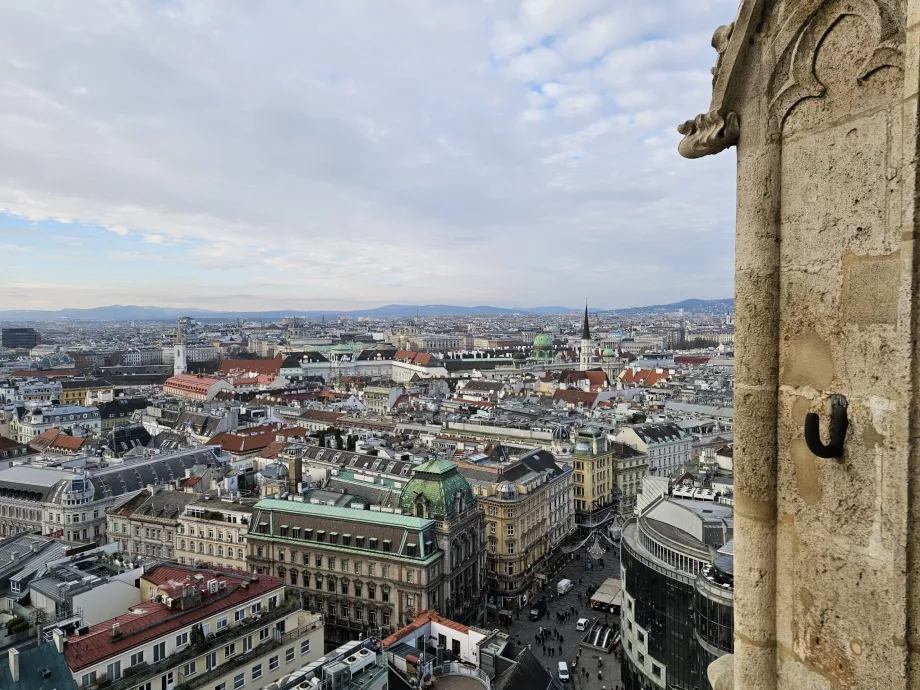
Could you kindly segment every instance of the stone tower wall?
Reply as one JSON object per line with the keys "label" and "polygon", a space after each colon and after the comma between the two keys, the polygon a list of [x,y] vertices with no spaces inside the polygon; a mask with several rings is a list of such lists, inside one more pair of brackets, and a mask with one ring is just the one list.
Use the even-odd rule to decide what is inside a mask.
{"label": "stone tower wall", "polygon": [[[915,0],[743,0],[734,24],[717,30],[713,42],[718,54],[710,111],[682,125],[681,154],[697,158],[737,144],[738,182],[736,261],[735,529],[736,549],[734,687],[742,690],[920,688],[917,627],[920,622],[920,475],[917,402],[919,389],[916,183],[920,3]],[[826,441],[831,395],[846,395],[849,427],[842,459],[821,459],[808,450],[802,432],[807,412],[819,412]],[[716,688],[731,687],[723,675],[730,659],[717,663],[711,673]]]}

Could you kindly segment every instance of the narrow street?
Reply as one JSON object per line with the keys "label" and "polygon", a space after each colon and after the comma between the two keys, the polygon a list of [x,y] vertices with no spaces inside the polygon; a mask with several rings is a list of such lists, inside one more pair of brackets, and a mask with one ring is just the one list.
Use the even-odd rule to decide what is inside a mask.
{"label": "narrow street", "polygon": [[[579,648],[579,644],[586,633],[575,631],[576,623],[579,618],[604,620],[605,615],[591,610],[587,605],[586,591],[590,585],[600,586],[608,577],[619,577],[619,563],[616,550],[612,548],[604,557],[604,568],[585,569],[584,548],[579,551],[581,558],[570,562],[548,582],[544,593],[536,598],[545,595],[547,604],[547,614],[538,621],[529,621],[527,610],[519,612],[519,617],[513,620],[510,628],[501,628],[509,633],[517,645],[531,645],[531,649],[555,677],[559,661],[565,661],[569,666],[572,679],[568,684],[576,690],[613,690],[620,685],[620,668],[615,654],[604,654],[592,649]],[[562,597],[554,599],[557,582],[566,577],[574,583],[574,588]],[[557,631],[561,638],[547,639],[546,646],[537,643],[536,637],[542,628]],[[557,613],[571,612],[569,618],[561,623],[556,620]],[[611,625],[616,625],[618,617],[607,614],[605,622]],[[575,666],[575,658],[580,649],[579,665]],[[589,674],[586,679],[581,669],[587,669]],[[599,670],[603,678],[598,677]]]}

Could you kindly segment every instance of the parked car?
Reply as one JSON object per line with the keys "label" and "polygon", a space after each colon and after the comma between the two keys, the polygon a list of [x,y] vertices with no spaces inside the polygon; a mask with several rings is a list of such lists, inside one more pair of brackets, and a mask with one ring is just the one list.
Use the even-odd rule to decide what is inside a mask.
{"label": "parked car", "polygon": [[568,579],[563,579],[558,582],[557,587],[557,595],[561,596],[572,590],[573,586],[574,586],[572,581]]}
{"label": "parked car", "polygon": [[576,624],[576,631],[585,631],[589,624],[589,620],[585,618],[579,618]]}
{"label": "parked car", "polygon": [[532,621],[536,621],[543,617],[546,613],[547,609],[545,601],[541,600],[533,604],[533,605],[530,611],[529,618]]}
{"label": "parked car", "polygon": [[557,674],[560,681],[566,683],[570,680],[570,676],[568,667],[566,662],[560,661],[558,664],[558,672]]}

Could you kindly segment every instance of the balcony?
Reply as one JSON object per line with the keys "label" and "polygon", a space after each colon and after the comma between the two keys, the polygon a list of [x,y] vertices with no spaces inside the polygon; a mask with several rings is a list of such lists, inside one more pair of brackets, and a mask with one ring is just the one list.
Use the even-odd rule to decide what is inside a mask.
{"label": "balcony", "polygon": [[[476,681],[487,690],[491,690],[491,682],[488,676],[480,669],[464,664],[453,662],[449,662],[434,668],[434,676],[438,678],[457,676],[471,679]],[[436,688],[440,685],[436,683]]]}
{"label": "balcony", "polygon": [[[189,646],[155,663],[143,662],[125,669],[121,677],[111,682],[104,676],[98,679],[96,685],[90,686],[91,690],[126,690],[161,675],[205,654],[219,649],[258,629],[263,628],[285,617],[302,609],[299,598],[290,597],[273,610],[261,612],[259,619],[249,618],[220,632],[212,633],[203,643]],[[265,651],[264,644],[254,649]],[[321,619],[312,629],[322,625]]]}
{"label": "balcony", "polygon": [[248,652],[236,656],[223,662],[215,668],[200,675],[196,675],[187,678],[177,686],[176,690],[195,690],[200,687],[206,685],[235,670],[257,660],[272,651],[300,639],[310,632],[323,626],[325,622],[321,619],[311,624],[282,634],[275,629],[273,637],[265,641]]}

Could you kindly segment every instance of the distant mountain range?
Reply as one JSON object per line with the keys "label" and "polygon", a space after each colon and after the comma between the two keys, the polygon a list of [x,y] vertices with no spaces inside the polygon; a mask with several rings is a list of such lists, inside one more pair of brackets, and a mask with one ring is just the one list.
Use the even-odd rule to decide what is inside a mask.
{"label": "distant mountain range", "polygon": [[[542,315],[576,313],[582,309],[559,306],[549,306],[526,308],[504,308],[485,305],[469,307],[450,305],[400,305],[393,304],[370,309],[345,311],[327,310],[222,311],[187,308],[170,308],[150,306],[114,305],[83,309],[39,310],[14,310],[0,311],[0,321],[56,321],[67,320],[90,321],[169,321],[185,316],[201,320],[215,320],[245,318],[271,321],[287,317],[319,318],[323,317],[335,319],[342,315],[350,317],[393,318],[418,316],[429,317],[443,316],[504,315]],[[647,311],[675,311],[682,308],[687,312],[715,313],[734,310],[734,299],[711,300],[689,299],[673,304],[612,310],[600,309],[591,306],[591,311],[612,311],[616,313],[625,313]]]}
{"label": "distant mountain range", "polygon": [[657,311],[666,312],[682,309],[686,312],[724,313],[734,311],[734,298],[710,300],[706,300],[691,298],[679,302],[668,304],[612,310],[617,313],[623,313]]}

